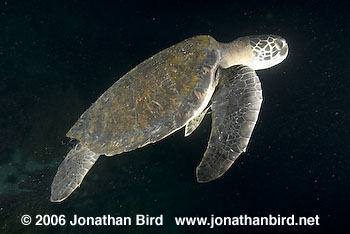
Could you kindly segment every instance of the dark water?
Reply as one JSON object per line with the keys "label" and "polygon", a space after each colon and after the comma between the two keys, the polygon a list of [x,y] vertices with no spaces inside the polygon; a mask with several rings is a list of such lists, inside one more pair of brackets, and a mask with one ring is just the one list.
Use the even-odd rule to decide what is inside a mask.
{"label": "dark water", "polygon": [[[348,229],[348,216],[350,209],[349,167],[350,111],[349,47],[350,27],[347,6],[317,1],[296,5],[291,1],[274,5],[262,1],[224,4],[184,4],[176,2],[166,6],[100,1],[1,1],[0,11],[0,233],[105,233],[109,232],[126,233],[289,233],[304,232],[310,233],[335,232]],[[111,158],[101,157],[78,189],[64,202],[55,205],[49,202],[50,186],[58,166],[73,144],[64,136],[83,111],[120,77],[140,62],[162,49],[193,35],[210,34],[219,41],[228,42],[240,36],[267,33],[279,34],[288,40],[290,53],[285,62],[271,69],[257,72],[262,82],[264,93],[263,109],[256,129],[247,151],[220,180],[207,184],[196,184],[194,172],[206,147],[210,129],[210,117],[206,118],[199,129],[186,139],[180,131],[160,142],[135,151]],[[175,225],[174,216],[199,216],[208,217],[212,214],[223,217],[244,215],[257,216],[280,215],[311,216],[320,215],[320,226],[303,227],[273,226],[231,226],[210,228],[206,226],[183,227]],[[34,223],[36,214],[64,214],[69,221],[75,213],[80,216],[129,216],[134,218],[136,214],[164,215],[164,226],[111,226],[91,227],[22,225],[20,221],[23,214],[31,215]]]}

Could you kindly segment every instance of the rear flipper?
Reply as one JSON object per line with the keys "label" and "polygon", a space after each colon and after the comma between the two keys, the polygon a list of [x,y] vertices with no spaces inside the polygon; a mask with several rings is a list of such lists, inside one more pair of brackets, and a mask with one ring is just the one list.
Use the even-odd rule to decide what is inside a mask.
{"label": "rear flipper", "polygon": [[91,168],[99,157],[99,156],[91,151],[87,148],[78,143],[73,149],[71,149],[59,167],[51,186],[51,196],[50,198],[51,202],[60,202],[67,198],[81,183],[87,173]]}
{"label": "rear flipper", "polygon": [[230,68],[217,70],[220,80],[217,89],[213,96],[211,108],[212,110],[212,128],[208,146],[202,160],[196,170],[197,181],[203,183],[211,181],[218,178],[226,172],[241,153],[245,151],[257,120],[262,101],[262,96],[261,85],[258,77],[254,71],[248,67],[244,66],[235,66]]}

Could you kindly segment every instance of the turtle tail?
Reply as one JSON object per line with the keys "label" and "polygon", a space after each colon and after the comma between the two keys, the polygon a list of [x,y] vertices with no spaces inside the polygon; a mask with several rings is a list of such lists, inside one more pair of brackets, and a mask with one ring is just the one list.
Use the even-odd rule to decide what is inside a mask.
{"label": "turtle tail", "polygon": [[50,202],[60,202],[67,198],[81,183],[87,173],[91,168],[97,160],[99,156],[80,143],[78,143],[75,147],[71,149],[59,167],[57,172],[53,180],[51,187],[51,193]]}

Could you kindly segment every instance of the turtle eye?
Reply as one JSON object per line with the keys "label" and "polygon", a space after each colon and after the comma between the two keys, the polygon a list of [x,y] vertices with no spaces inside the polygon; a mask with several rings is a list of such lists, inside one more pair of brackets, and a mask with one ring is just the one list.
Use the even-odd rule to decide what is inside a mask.
{"label": "turtle eye", "polygon": [[276,39],[275,44],[276,42],[276,45],[279,50],[283,48],[284,43],[279,39]]}

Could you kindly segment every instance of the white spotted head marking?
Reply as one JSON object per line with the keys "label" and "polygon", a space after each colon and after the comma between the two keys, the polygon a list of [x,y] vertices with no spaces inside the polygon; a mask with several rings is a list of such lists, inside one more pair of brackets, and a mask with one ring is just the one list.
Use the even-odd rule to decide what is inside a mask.
{"label": "white spotted head marking", "polygon": [[264,69],[271,67],[280,63],[287,57],[288,53],[288,46],[286,40],[279,36],[271,35],[262,35],[258,36],[249,36],[251,48],[253,52],[253,58],[249,65],[246,64],[255,70]]}
{"label": "white spotted head marking", "polygon": [[234,65],[244,65],[248,66],[254,70],[265,69],[271,67],[280,63],[287,57],[288,53],[288,45],[285,39],[279,36],[273,35],[257,35],[255,36],[251,36],[241,37],[237,39],[230,43],[221,43],[222,51],[222,58],[220,62],[220,66],[224,68],[230,67]]}

